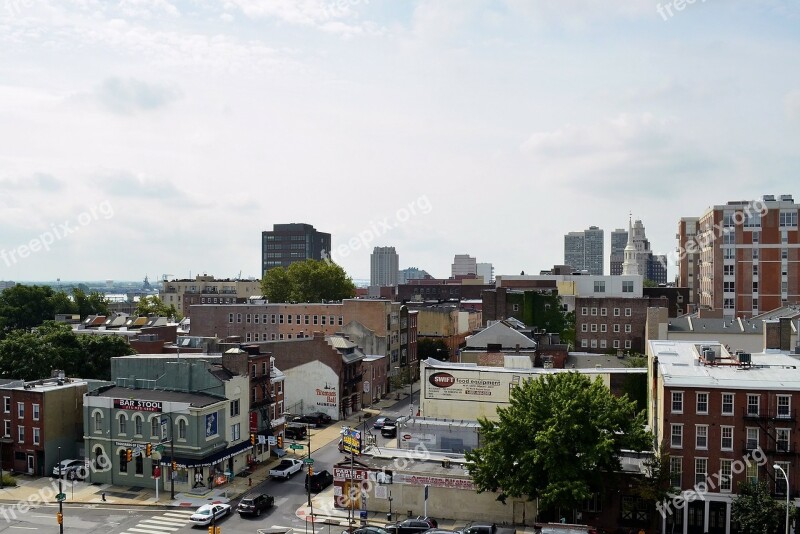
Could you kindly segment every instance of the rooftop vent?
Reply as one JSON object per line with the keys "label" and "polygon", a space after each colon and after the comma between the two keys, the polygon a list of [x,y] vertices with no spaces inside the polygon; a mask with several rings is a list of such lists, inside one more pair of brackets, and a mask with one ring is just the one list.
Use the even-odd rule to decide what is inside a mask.
{"label": "rooftop vent", "polygon": [[783,194],[785,195],[780,195],[780,201],[793,202],[793,198],[792,195],[788,194],[790,195]]}
{"label": "rooftop vent", "polygon": [[775,196],[773,195],[763,195],[763,201],[770,201],[774,202],[775,200]]}

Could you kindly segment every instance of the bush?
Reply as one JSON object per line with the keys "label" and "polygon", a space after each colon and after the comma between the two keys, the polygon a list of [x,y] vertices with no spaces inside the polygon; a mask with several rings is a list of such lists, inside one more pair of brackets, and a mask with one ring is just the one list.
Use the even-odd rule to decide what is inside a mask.
{"label": "bush", "polygon": [[15,478],[8,473],[3,472],[2,480],[3,486],[16,486],[17,482]]}

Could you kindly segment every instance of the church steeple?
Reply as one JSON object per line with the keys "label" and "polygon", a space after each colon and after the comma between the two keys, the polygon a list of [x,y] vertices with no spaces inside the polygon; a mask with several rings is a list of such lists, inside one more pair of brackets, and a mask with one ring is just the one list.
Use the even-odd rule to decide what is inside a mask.
{"label": "church steeple", "polygon": [[636,255],[636,249],[633,243],[632,214],[629,214],[629,224],[627,244],[624,250],[624,261],[622,267],[622,275],[636,275],[640,274],[638,271],[638,265]]}

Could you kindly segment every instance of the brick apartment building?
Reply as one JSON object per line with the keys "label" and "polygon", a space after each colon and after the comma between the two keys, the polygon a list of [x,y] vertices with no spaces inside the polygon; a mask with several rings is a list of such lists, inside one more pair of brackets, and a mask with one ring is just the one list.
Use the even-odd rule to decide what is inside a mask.
{"label": "brick apartment building", "polygon": [[668,308],[668,299],[644,297],[640,298],[605,298],[591,297],[589,298],[576,298],[576,349],[596,353],[606,353],[618,350],[641,353],[645,352],[645,331],[647,319],[647,309],[653,307]]}
{"label": "brick apartment building", "polygon": [[192,306],[192,319],[191,332],[192,336],[227,337],[237,336],[246,343],[259,343],[310,338],[316,331],[328,336],[346,331],[349,339],[370,354],[382,354],[386,356],[387,370],[393,375],[395,367],[408,360],[409,352],[408,339],[417,339],[409,331],[408,308],[399,303],[380,299],[348,299],[335,303],[309,303],[305,304],[265,303]]}
{"label": "brick apartment building", "polygon": [[39,476],[49,476],[58,461],[58,450],[60,446],[62,459],[80,458],[83,451],[80,443],[83,425],[83,395],[88,391],[88,383],[83,380],[56,377],[32,382],[5,379],[0,386],[0,394],[3,400],[3,439],[0,443],[3,469]]}
{"label": "brick apartment building", "polygon": [[689,534],[729,534],[734,528],[731,523],[731,504],[736,495],[739,482],[765,480],[775,498],[786,499],[787,486],[782,474],[772,466],[778,463],[789,475],[788,492],[796,507],[800,501],[800,480],[797,453],[800,449],[800,433],[798,429],[797,408],[800,404],[800,372],[795,358],[779,353],[731,355],[719,342],[703,343],[688,341],[649,341],[648,346],[648,422],[656,437],[669,453],[671,485],[684,491],[699,489],[702,498],[687,499],[681,507],[671,506],[662,521],[661,531]]}
{"label": "brick apartment building", "polygon": [[748,318],[786,305],[800,302],[800,232],[798,225],[800,206],[795,203],[791,195],[765,195],[760,202],[734,201],[711,207],[697,220],[694,239],[690,239],[690,219],[685,220],[687,228],[679,227],[679,274],[685,277],[687,287],[697,288],[701,315],[712,317],[739,317]]}

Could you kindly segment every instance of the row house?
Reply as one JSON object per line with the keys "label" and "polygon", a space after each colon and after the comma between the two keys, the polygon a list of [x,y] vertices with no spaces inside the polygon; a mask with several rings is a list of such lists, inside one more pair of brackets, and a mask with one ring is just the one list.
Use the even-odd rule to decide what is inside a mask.
{"label": "row house", "polygon": [[[669,454],[669,469],[672,486],[682,491],[698,491],[704,497],[669,507],[663,517],[662,531],[689,534],[728,534],[736,530],[731,521],[731,505],[742,482],[759,480],[767,482],[774,497],[786,500],[788,491],[796,506],[800,503],[800,484],[798,454],[800,450],[800,431],[798,427],[797,408],[800,404],[800,373],[797,360],[784,353],[731,353],[720,342],[666,341],[649,341],[647,352],[649,367],[648,419],[658,442]],[[789,474],[788,484],[780,470],[776,464]]]}

